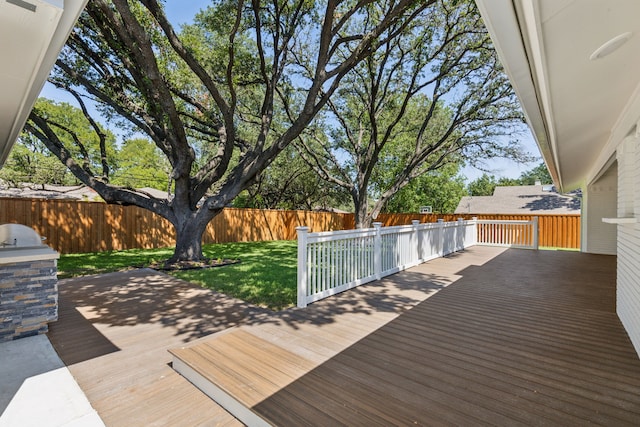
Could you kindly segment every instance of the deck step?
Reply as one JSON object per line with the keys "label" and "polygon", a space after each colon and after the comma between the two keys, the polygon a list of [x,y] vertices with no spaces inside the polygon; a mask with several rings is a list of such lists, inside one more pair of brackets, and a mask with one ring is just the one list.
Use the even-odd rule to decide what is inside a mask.
{"label": "deck step", "polygon": [[169,351],[173,356],[173,368],[211,398],[246,425],[257,426],[268,426],[272,424],[251,409],[256,405],[302,376],[318,364],[288,351],[241,328],[237,328],[213,336],[194,345]]}

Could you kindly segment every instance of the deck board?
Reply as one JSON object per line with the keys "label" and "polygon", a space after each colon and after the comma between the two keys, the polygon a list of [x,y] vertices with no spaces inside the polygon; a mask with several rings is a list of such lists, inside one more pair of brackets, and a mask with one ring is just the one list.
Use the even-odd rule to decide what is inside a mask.
{"label": "deck board", "polygon": [[[203,357],[198,368],[211,377],[217,369],[238,370],[235,377],[248,384],[258,379],[269,383],[260,396],[246,402],[248,409],[273,425],[585,425],[637,425],[640,418],[640,361],[615,313],[615,257],[565,252],[530,251],[475,247],[450,257],[438,259],[383,280],[310,305],[304,310],[293,310],[270,318],[268,322],[241,326],[223,336],[216,335],[177,352],[185,363],[202,345],[214,350],[222,338],[225,356],[210,364]],[[302,360],[285,380],[279,377],[291,367],[291,353]],[[231,360],[242,353],[242,364]],[[229,389],[240,385],[222,384]]]}

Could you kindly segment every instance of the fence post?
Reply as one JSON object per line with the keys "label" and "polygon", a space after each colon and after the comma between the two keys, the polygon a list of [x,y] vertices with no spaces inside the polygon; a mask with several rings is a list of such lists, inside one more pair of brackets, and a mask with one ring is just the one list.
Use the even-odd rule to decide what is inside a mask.
{"label": "fence post", "polygon": [[538,218],[537,216],[533,216],[532,220],[533,224],[533,243],[534,249],[538,250],[539,248],[539,244],[538,223]]}
{"label": "fence post", "polygon": [[438,240],[439,238],[438,247],[438,255],[441,257],[445,256],[444,255],[444,220],[442,219],[438,219],[439,235]]}
{"label": "fence post", "polygon": [[298,240],[298,249],[297,290],[297,306],[303,308],[307,306],[308,275],[307,260],[307,238],[310,227],[300,226],[296,228]]}
{"label": "fence post", "polygon": [[375,228],[374,245],[374,272],[376,280],[380,280],[382,276],[381,274],[382,268],[382,251],[381,230],[382,222],[374,222],[373,227]]}

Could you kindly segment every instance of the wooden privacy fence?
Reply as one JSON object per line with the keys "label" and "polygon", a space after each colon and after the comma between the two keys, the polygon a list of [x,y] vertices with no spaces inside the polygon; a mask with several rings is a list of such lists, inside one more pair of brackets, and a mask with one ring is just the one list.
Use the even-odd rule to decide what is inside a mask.
{"label": "wooden privacy fence", "polygon": [[[106,203],[60,200],[0,198],[0,223],[19,223],[34,228],[41,236],[46,237],[45,243],[61,253],[82,253],[139,248],[152,248],[175,246],[175,231],[170,223],[159,216],[139,207],[110,205]],[[204,243],[275,240],[296,240],[296,227],[306,223],[313,231],[336,230],[343,229],[344,215],[322,212],[244,209],[226,208],[210,222],[203,238]]]}
{"label": "wooden privacy fence", "polygon": [[[19,223],[32,227],[42,236],[47,238],[46,243],[61,253],[77,253],[127,249],[165,247],[175,245],[174,230],[170,223],[159,216],[141,208],[130,206],[109,205],[105,203],[65,200],[0,198],[0,223]],[[210,222],[203,239],[204,243],[271,240],[296,240],[296,226],[309,226],[312,232],[353,229],[353,214],[318,212],[244,209],[227,208]],[[537,215],[539,219],[539,245],[566,248],[580,248],[580,215]],[[460,217],[470,220],[474,215],[481,219],[512,220],[530,221],[533,215],[484,215],[382,214],[376,219],[385,226],[406,225],[417,219],[420,223],[435,222],[440,218],[449,223]]]}

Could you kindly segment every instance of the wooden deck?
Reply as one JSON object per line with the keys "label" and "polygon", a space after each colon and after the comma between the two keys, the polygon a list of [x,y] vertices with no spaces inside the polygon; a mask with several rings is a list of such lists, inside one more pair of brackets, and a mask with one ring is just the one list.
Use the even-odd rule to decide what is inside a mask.
{"label": "wooden deck", "polygon": [[186,426],[241,425],[237,420],[172,369],[170,365],[171,357],[167,350],[235,325],[254,320],[271,313],[261,309],[150,270],[126,272],[63,280],[59,282],[59,321],[50,325],[49,338],[82,389],[107,426]]}
{"label": "wooden deck", "polygon": [[587,425],[640,425],[640,362],[615,313],[615,257],[566,252],[511,250],[475,246],[462,253],[428,263],[301,309],[289,310],[250,324],[242,325],[172,351],[175,368],[247,424],[298,425]]}

